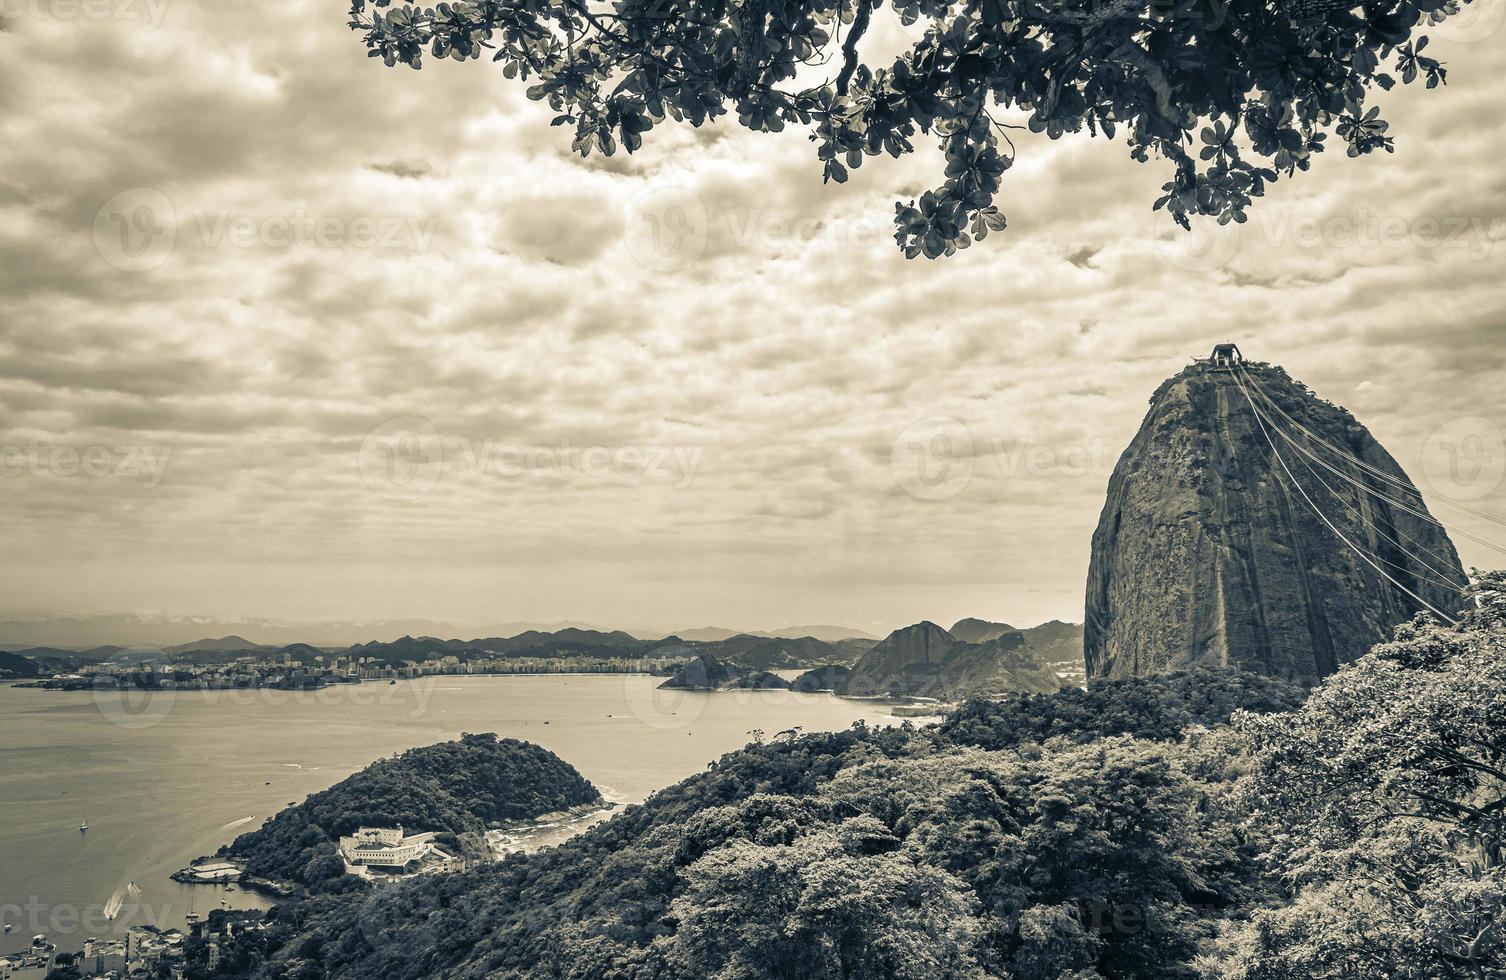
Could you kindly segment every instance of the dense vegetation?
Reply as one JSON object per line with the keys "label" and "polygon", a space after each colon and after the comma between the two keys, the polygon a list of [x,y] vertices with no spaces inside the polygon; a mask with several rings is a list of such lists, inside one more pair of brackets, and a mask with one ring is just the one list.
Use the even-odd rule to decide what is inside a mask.
{"label": "dense vegetation", "polygon": [[1232,978],[1236,979],[1506,977],[1506,864],[1506,578],[1491,574],[1473,589],[1477,607],[1455,627],[1416,622],[1306,697],[1286,685],[1217,669],[967,705],[943,726],[785,736],[751,745],[558,848],[456,875],[428,877],[375,893],[315,896],[281,906],[254,970],[263,977],[852,978]]}
{"label": "dense vegetation", "polygon": [[791,683],[778,675],[767,671],[758,671],[754,670],[738,677],[728,685],[731,689],[787,690],[792,687]]}
{"label": "dense vegetation", "polygon": [[438,831],[454,835],[478,833],[494,823],[527,819],[601,799],[596,789],[573,768],[552,753],[531,743],[484,734],[467,734],[454,741],[414,749],[376,763],[296,805],[278,812],[257,830],[241,835],[223,851],[245,860],[250,875],[322,888],[343,886],[343,864],[334,847],[339,838],[362,826],[401,826],[409,832]]}
{"label": "dense vegetation", "polygon": [[988,700],[971,700],[950,715],[940,728],[943,736],[955,742],[990,749],[1003,749],[1059,737],[1079,743],[1104,736],[1127,735],[1160,741],[1180,739],[1191,726],[1214,726],[1227,723],[1238,709],[1260,712],[1287,711],[1301,704],[1307,691],[1286,681],[1242,671],[1211,667],[1198,668],[1152,677],[1092,681],[1086,689],[1070,688],[1050,695],[1019,693]]}

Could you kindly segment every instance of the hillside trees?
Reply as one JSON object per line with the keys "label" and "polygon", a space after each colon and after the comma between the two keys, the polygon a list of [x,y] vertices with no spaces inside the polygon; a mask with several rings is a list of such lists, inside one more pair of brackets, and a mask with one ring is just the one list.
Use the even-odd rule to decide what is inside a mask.
{"label": "hillside trees", "polygon": [[785,844],[734,839],[686,868],[687,886],[669,910],[680,926],[668,954],[679,976],[843,978],[850,980],[943,980],[978,976],[973,953],[980,929],[973,914],[975,903],[964,883],[944,872],[896,852],[900,842],[872,818],[854,818]]}
{"label": "hillside trees", "polygon": [[[436,831],[475,836],[493,823],[529,819],[542,814],[600,800],[597,790],[573,768],[548,751],[530,743],[483,734],[466,734],[457,740],[419,748],[377,762],[337,784],[275,814],[257,830],[241,835],[223,850],[244,859],[251,875],[313,885],[341,878],[345,870],[334,843],[362,826],[402,826],[407,832]],[[467,856],[474,857],[474,844]]]}
{"label": "hillside trees", "polygon": [[1247,798],[1274,833],[1272,867],[1295,892],[1292,904],[1258,914],[1243,954],[1243,975],[1251,978],[1380,974],[1395,977],[1506,976],[1506,591],[1501,574],[1493,572],[1470,590],[1477,605],[1455,630],[1419,620],[1398,630],[1397,638],[1325,682],[1301,709],[1291,714],[1239,718],[1238,727],[1249,737],[1255,758]]}

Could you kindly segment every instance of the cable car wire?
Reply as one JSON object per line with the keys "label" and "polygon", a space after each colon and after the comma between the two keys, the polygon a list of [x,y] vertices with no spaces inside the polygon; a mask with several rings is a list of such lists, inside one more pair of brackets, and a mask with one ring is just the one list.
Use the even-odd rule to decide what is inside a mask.
{"label": "cable car wire", "polygon": [[1256,421],[1274,457],[1280,464],[1292,485],[1297,489],[1312,510],[1329,529],[1364,561],[1396,587],[1445,622],[1453,626],[1458,621],[1439,610],[1426,600],[1398,581],[1338,529],[1320,509],[1296,479],[1266,428],[1265,423],[1237,370],[1234,377],[1252,410]]}

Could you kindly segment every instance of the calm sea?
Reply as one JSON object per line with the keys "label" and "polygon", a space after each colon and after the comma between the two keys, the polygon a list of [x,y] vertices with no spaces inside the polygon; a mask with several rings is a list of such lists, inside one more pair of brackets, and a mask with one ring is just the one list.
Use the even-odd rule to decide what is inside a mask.
{"label": "calm sea", "polygon": [[[572,764],[613,800],[630,803],[705,768],[714,759],[745,744],[755,728],[771,737],[784,729],[840,730],[861,719],[873,724],[896,724],[886,704],[780,691],[699,693],[656,691],[660,679],[641,675],[553,675],[497,677],[442,677],[299,692],[62,693],[0,686],[0,919],[13,929],[0,937],[0,954],[22,948],[40,931],[66,950],[78,949],[85,937],[110,935],[140,924],[183,927],[185,913],[221,907],[263,907],[269,902],[243,889],[178,885],[168,875],[260,823],[269,815],[387,755],[472,732],[492,732],[541,744]],[[122,907],[113,921],[102,914],[117,893]]]}

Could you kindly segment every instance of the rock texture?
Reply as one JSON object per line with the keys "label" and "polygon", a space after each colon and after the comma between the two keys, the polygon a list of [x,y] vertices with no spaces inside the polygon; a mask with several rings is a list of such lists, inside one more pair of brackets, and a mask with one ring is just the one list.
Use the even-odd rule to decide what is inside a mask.
{"label": "rock texture", "polygon": [[[1247,363],[1245,375],[1194,365],[1160,385],[1141,428],[1116,465],[1093,542],[1086,597],[1085,664],[1089,678],[1140,675],[1205,663],[1231,664],[1268,675],[1313,681],[1357,658],[1422,607],[1340,539],[1340,533],[1411,591],[1446,613],[1456,610],[1465,576],[1446,532],[1432,521],[1421,498],[1397,463],[1347,411],[1315,396],[1278,367]],[[1252,403],[1269,417],[1266,426],[1291,475],[1272,454]],[[1388,476],[1394,483],[1361,469],[1361,462]],[[1364,487],[1381,492],[1396,504],[1374,498]]]}
{"label": "rock texture", "polygon": [[837,693],[852,695],[898,694],[950,699],[963,696],[1014,691],[1047,692],[1058,690],[1062,684],[1054,671],[1031,652],[1022,633],[1013,631],[981,643],[966,643],[934,623],[924,622],[895,631],[865,654],[839,684]]}

